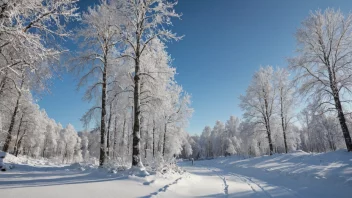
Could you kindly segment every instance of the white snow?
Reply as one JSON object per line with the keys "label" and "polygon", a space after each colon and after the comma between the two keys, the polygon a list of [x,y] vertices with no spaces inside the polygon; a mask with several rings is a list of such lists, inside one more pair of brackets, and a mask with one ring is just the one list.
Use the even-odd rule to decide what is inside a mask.
{"label": "white snow", "polygon": [[[102,197],[106,198],[113,197],[249,197],[296,197],[307,198],[316,197],[323,198],[334,197],[338,198],[351,197],[352,189],[352,154],[344,151],[339,151],[321,154],[312,154],[299,151],[293,153],[244,159],[236,156],[230,157],[223,157],[212,160],[195,161],[194,167],[190,161],[182,161],[178,164],[188,172],[182,174],[170,173],[166,175],[154,174],[144,177],[131,176],[128,171],[113,173],[108,173],[104,170],[76,164],[68,166],[57,166],[41,163],[26,165],[17,161],[13,169],[0,173],[0,197],[9,198],[34,197],[39,198],[54,197],[73,197],[77,198]],[[5,157],[5,163],[9,161]],[[12,161],[16,161],[15,157]]]}
{"label": "white snow", "polygon": [[[311,154],[300,151],[288,154],[278,154],[271,156],[266,156],[253,158],[242,160],[236,156],[227,158],[223,157],[212,160],[196,161],[194,167],[189,167],[190,162],[185,162],[180,164],[189,172],[195,175],[199,175],[203,178],[218,178],[212,190],[213,193],[208,195],[210,197],[218,196],[237,197],[318,197],[322,198],[335,197],[343,198],[344,197],[351,197],[352,191],[352,153],[348,153],[344,151],[340,151],[318,154]],[[221,184],[223,191],[219,193],[215,186],[219,186]]]}

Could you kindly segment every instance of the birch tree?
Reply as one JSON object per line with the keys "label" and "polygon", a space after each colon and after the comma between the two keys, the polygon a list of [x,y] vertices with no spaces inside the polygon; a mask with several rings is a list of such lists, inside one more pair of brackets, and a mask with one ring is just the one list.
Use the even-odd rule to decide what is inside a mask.
{"label": "birch tree", "polygon": [[52,59],[58,59],[63,50],[55,41],[57,39],[64,39],[71,36],[71,32],[67,30],[66,26],[67,22],[78,18],[77,10],[78,9],[76,4],[79,0],[64,0],[60,1],[50,0],[16,0],[12,1],[2,1],[0,4],[1,9],[0,14],[0,28],[1,32],[0,37],[0,45],[1,57],[0,74],[5,75],[11,73],[18,74],[16,67],[23,66],[27,67],[29,72],[34,73],[42,66],[41,61]]}
{"label": "birch tree", "polygon": [[175,85],[171,85],[168,89],[168,97],[166,101],[164,101],[163,110],[164,123],[163,144],[163,148],[162,155],[165,156],[166,151],[167,147],[166,144],[171,142],[167,140],[170,129],[177,130],[178,132],[180,128],[182,128],[187,125],[188,120],[191,116],[193,112],[193,110],[190,106],[190,96],[186,93],[184,93],[181,87],[174,84]]}
{"label": "birch tree", "polygon": [[124,36],[124,41],[130,48],[130,50],[126,52],[124,56],[131,58],[134,62],[133,81],[134,79],[134,94],[133,98],[134,106],[133,142],[132,161],[132,166],[143,167],[141,160],[140,147],[141,134],[140,133],[141,105],[141,77],[147,74],[140,72],[144,65],[141,65],[141,58],[150,42],[158,38],[162,41],[174,40],[178,40],[181,38],[166,28],[171,25],[171,18],[180,18],[179,14],[175,13],[174,7],[178,2],[170,2],[163,0],[129,0],[121,2],[119,9],[120,16],[124,16],[125,20],[127,21],[127,25],[119,28],[125,29]]}
{"label": "birch tree", "polygon": [[345,142],[348,151],[352,151],[352,144],[349,129],[346,122],[344,104],[351,101],[347,98],[351,96],[352,74],[351,66],[352,56],[352,13],[345,17],[340,11],[328,8],[323,12],[319,10],[311,13],[309,17],[302,22],[301,28],[297,30],[296,37],[298,45],[297,51],[299,56],[289,59],[291,69],[297,73],[296,80],[300,85],[300,93],[305,96],[309,97],[313,95],[319,98],[320,104],[337,113]]}
{"label": "birch tree", "polygon": [[59,56],[62,51],[59,46],[50,47],[48,43],[53,46],[55,38],[66,38],[70,35],[65,27],[66,23],[73,18],[79,17],[76,13],[77,9],[75,0],[52,1],[34,0],[36,1],[22,0],[14,1],[1,1],[0,19],[1,23],[0,28],[1,32],[0,37],[0,98],[4,93],[4,86],[17,91],[16,97],[17,97],[13,112],[10,116],[11,120],[9,128],[3,149],[6,153],[8,151],[17,115],[24,89],[23,88],[35,90],[42,90],[46,88],[46,80],[52,77],[53,60],[58,60]]}
{"label": "birch tree", "polygon": [[277,85],[276,86],[278,90],[278,99],[279,111],[279,115],[281,119],[281,124],[283,135],[285,150],[286,154],[288,152],[287,135],[288,128],[293,118],[292,112],[293,104],[293,85],[289,79],[289,74],[287,70],[279,67],[275,73]]}
{"label": "birch tree", "polygon": [[259,71],[254,74],[252,81],[246,91],[246,95],[240,95],[240,102],[241,100],[240,106],[244,112],[244,118],[251,121],[255,124],[259,124],[265,127],[267,137],[269,146],[269,154],[272,155],[273,153],[273,146],[271,125],[272,120],[271,120],[274,114],[274,108],[276,97],[276,89],[274,85],[274,72],[272,66],[266,67],[260,67]]}
{"label": "birch tree", "polygon": [[119,29],[115,27],[119,22],[116,16],[116,11],[111,7],[107,1],[102,1],[101,4],[88,9],[88,11],[82,15],[82,20],[83,28],[77,31],[78,38],[83,40],[81,48],[83,50],[80,54],[78,59],[74,59],[77,61],[75,69],[77,69],[78,73],[85,73],[82,76],[78,85],[80,87],[85,86],[90,79],[94,79],[94,83],[90,84],[85,94],[85,99],[90,101],[100,93],[100,101],[97,106],[92,107],[82,118],[85,124],[89,123],[92,116],[97,110],[100,111],[100,154],[99,163],[101,167],[105,163],[106,153],[105,149],[106,145],[105,141],[106,137],[107,107],[107,87],[108,83],[113,81],[111,74],[113,74],[113,67],[116,62],[117,55],[116,46],[118,44],[120,37]]}

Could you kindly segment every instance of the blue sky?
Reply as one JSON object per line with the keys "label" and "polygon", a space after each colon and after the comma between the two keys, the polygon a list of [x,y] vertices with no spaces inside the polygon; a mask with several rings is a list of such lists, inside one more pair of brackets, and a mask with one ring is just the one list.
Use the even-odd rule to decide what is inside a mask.
{"label": "blue sky", "polygon": [[[241,111],[238,98],[240,94],[244,94],[254,72],[261,66],[269,65],[287,67],[286,58],[294,55],[295,45],[294,33],[303,19],[307,17],[310,10],[323,9],[328,7],[339,8],[346,14],[352,9],[352,0],[298,0],[292,1],[284,0],[180,0],[175,10],[183,15],[181,20],[175,20],[172,29],[179,34],[185,36],[182,41],[169,43],[168,51],[174,59],[173,66],[177,68],[176,80],[188,92],[192,95],[192,105],[195,111],[187,131],[193,134],[201,132],[205,125],[213,126],[216,120],[226,121],[232,115],[241,117]],[[40,106],[46,110],[49,116],[64,125],[71,123],[78,130],[84,129],[79,119],[89,107],[89,103],[82,101],[83,91],[76,92],[76,77],[67,73],[62,75],[62,79],[54,79],[50,94],[44,95],[39,102]],[[79,4],[82,9],[99,1],[97,0],[82,0]],[[66,47],[75,51],[75,45],[67,42]],[[69,27],[77,26],[76,22]]]}

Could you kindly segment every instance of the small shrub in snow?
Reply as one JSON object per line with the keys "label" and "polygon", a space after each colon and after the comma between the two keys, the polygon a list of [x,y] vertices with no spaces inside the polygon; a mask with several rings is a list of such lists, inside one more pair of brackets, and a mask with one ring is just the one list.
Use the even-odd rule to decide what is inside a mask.
{"label": "small shrub in snow", "polygon": [[129,167],[121,158],[117,157],[116,159],[112,160],[113,159],[107,160],[107,162],[103,165],[103,169],[104,168],[110,172],[114,173],[115,172],[124,171],[128,169]]}

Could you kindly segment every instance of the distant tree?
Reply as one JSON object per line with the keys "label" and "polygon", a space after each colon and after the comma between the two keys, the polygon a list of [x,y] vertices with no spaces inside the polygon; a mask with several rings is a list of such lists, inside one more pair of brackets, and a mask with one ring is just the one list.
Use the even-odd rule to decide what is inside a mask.
{"label": "distant tree", "polygon": [[234,146],[231,140],[229,138],[228,140],[228,145],[227,143],[228,146],[226,150],[226,152],[232,155],[236,153],[235,147]]}
{"label": "distant tree", "polygon": [[246,95],[241,95],[240,98],[241,101],[240,106],[244,111],[244,118],[254,122],[254,124],[259,124],[264,126],[267,136],[269,147],[269,152],[271,156],[273,153],[273,144],[272,137],[271,120],[274,114],[274,108],[277,93],[276,88],[274,84],[274,72],[272,66],[266,67],[261,67],[254,75],[251,83],[247,89]]}
{"label": "distant tree", "polygon": [[213,128],[211,132],[211,138],[212,152],[214,156],[221,156],[225,154],[225,152],[226,148],[224,147],[226,142],[225,134],[225,128],[224,123],[218,120]]}
{"label": "distant tree", "polygon": [[172,129],[177,131],[180,129],[178,128],[183,128],[187,123],[193,112],[193,110],[190,106],[190,96],[186,93],[183,91],[181,87],[175,84],[173,84],[167,89],[168,91],[167,99],[164,103],[163,109],[164,125],[163,144],[163,148],[162,155],[165,156],[167,147],[167,142],[173,141],[175,139],[168,138],[171,140],[167,141],[167,136],[171,128]]}
{"label": "distant tree", "polygon": [[203,130],[201,135],[200,138],[200,144],[202,148],[202,152],[204,157],[208,157],[212,156],[212,149],[211,136],[211,131],[212,131],[210,126],[206,126]]}
{"label": "distant tree", "polygon": [[234,116],[230,116],[230,119],[226,121],[225,128],[227,134],[227,138],[228,137],[230,138],[235,136],[238,135],[238,129],[240,122],[239,118],[238,118]]}

